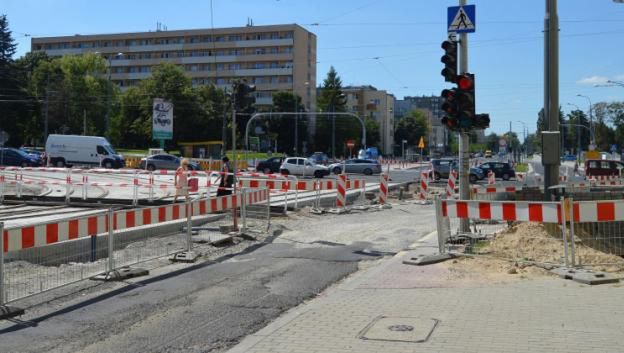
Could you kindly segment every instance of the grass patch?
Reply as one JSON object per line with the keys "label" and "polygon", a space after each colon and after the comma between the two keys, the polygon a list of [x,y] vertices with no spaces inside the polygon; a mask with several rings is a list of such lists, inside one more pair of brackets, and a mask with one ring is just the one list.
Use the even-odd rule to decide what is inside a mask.
{"label": "grass patch", "polygon": [[520,163],[516,165],[515,170],[517,172],[524,172],[524,173],[528,172],[528,164],[526,163]]}

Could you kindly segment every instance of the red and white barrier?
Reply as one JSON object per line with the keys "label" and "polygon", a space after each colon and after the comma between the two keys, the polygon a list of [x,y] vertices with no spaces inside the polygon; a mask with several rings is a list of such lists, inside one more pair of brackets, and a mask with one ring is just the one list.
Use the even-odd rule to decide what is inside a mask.
{"label": "red and white barrier", "polygon": [[426,200],[426,197],[428,193],[429,175],[429,171],[423,171],[422,173],[421,171],[420,185],[420,189],[418,195],[419,195],[419,199],[423,201]]}
{"label": "red and white barrier", "polygon": [[[4,230],[4,252],[49,245],[60,242],[104,233],[108,232],[108,215],[103,213],[95,215],[56,221],[49,223],[27,226]],[[118,211],[114,213],[113,224],[113,230],[119,230],[177,220],[187,218],[186,204],[172,204],[163,206]],[[204,199],[192,202],[192,215],[202,215],[232,209],[238,207],[242,200],[242,194],[237,194],[208,199]],[[256,190],[247,194],[247,202],[251,204],[266,201],[268,197],[269,190]]]}
{"label": "red and white barrier", "polygon": [[343,208],[343,210],[346,206],[346,195],[347,185],[346,175],[344,174],[340,174],[339,176],[338,174],[337,185],[337,189],[336,187],[337,192],[336,205],[337,208]]}
{"label": "red and white barrier", "polygon": [[380,175],[380,184],[379,203],[382,205],[386,204],[388,192],[388,175],[383,173],[381,174]]}
{"label": "red and white barrier", "polygon": [[513,193],[522,190],[522,186],[490,186],[484,187],[474,186],[472,190],[474,194],[475,193],[478,194],[501,193]]}
{"label": "red and white barrier", "polygon": [[442,214],[444,217],[486,220],[519,221],[526,221],[548,223],[560,223],[561,216],[560,211],[560,203],[554,202],[517,202],[495,201],[476,201],[442,200]]}
{"label": "red and white barrier", "polygon": [[450,170],[448,180],[446,188],[446,195],[449,199],[450,198],[454,197],[455,193],[455,189],[458,185],[457,180],[458,176],[457,171],[453,170]]}

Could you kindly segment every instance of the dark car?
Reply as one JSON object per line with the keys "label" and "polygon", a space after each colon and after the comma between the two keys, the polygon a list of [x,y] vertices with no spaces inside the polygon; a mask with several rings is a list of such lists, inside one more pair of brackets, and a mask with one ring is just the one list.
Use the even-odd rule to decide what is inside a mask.
{"label": "dark car", "polygon": [[0,165],[9,166],[32,167],[37,167],[42,165],[42,161],[40,157],[29,154],[21,150],[13,148],[0,148]]}
{"label": "dark car", "polygon": [[585,171],[586,177],[603,176],[614,176],[621,177],[624,172],[624,163],[620,161],[614,160],[585,160]]}
{"label": "dark car", "polygon": [[493,172],[496,178],[501,178],[504,180],[508,180],[511,178],[515,178],[515,172],[509,163],[503,162],[488,162],[480,165],[478,168],[483,170],[483,171],[486,176],[489,174],[489,170]]}
{"label": "dark car", "polygon": [[[138,167],[140,169],[146,169],[151,171],[163,169],[168,170],[176,170],[180,166],[181,158],[173,155],[165,154],[157,154],[159,155],[154,155],[143,158],[141,160]],[[200,170],[199,165],[195,162],[189,160],[188,169],[191,170]]]}
{"label": "dark car", "polygon": [[259,161],[257,166],[256,167],[256,171],[260,172],[264,172],[265,174],[272,173],[278,173],[280,168],[280,167],[284,161],[285,157],[272,157],[265,160]]}
{"label": "dark car", "polygon": [[[444,158],[440,159],[431,159],[431,166],[430,179],[437,181],[443,178],[448,179],[451,170],[459,171],[459,167],[457,161],[451,158]],[[469,171],[469,179],[471,183],[475,183],[480,180],[484,178],[484,174],[482,170],[478,168],[471,167]]]}

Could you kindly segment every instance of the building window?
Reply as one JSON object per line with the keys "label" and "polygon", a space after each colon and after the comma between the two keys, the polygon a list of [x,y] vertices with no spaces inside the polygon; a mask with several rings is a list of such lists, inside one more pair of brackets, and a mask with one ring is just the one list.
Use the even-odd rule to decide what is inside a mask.
{"label": "building window", "polygon": [[241,36],[239,35],[230,35],[228,39],[230,41],[238,41],[242,40]]}
{"label": "building window", "polygon": [[229,70],[240,70],[241,68],[241,64],[237,63],[233,64],[229,64]]}
{"label": "building window", "polygon": [[255,50],[255,54],[258,55],[264,55],[266,53],[266,49],[264,48],[256,48]]}
{"label": "building window", "polygon": [[221,71],[225,70],[225,65],[222,63],[217,63],[216,65],[216,69],[219,71]]}

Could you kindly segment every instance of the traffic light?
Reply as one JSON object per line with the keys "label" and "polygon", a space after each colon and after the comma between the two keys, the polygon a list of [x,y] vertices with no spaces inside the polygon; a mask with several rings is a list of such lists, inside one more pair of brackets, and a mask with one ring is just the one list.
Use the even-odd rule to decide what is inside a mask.
{"label": "traffic light", "polygon": [[490,122],[489,114],[477,114],[476,116],[475,114],[474,124],[473,124],[475,128],[480,129],[484,129],[489,128]]}
{"label": "traffic light", "polygon": [[458,52],[456,43],[450,40],[446,40],[441,44],[441,48],[445,50],[445,54],[441,57],[441,62],[445,64],[444,68],[441,72],[442,76],[444,76],[446,82],[456,82],[457,72],[457,52]]}
{"label": "traffic light", "polygon": [[441,121],[448,129],[454,131],[459,128],[458,113],[458,109],[456,97],[457,93],[457,89],[444,89],[441,94],[443,101],[441,108],[445,114]]}
{"label": "traffic light", "polygon": [[474,127],[475,111],[475,86],[474,75],[469,73],[465,73],[458,76],[456,81],[457,85],[457,98],[456,96],[459,125],[459,128],[464,131],[470,130]]}
{"label": "traffic light", "polygon": [[256,91],[256,87],[253,85],[248,85],[246,81],[244,80],[235,82],[233,87],[234,93],[234,106],[236,110],[245,112],[251,110],[253,105],[255,104],[255,97],[252,93]]}

